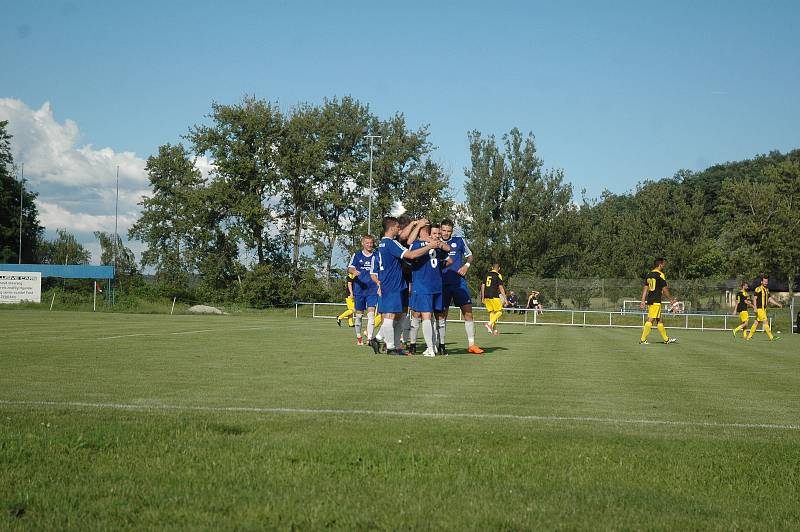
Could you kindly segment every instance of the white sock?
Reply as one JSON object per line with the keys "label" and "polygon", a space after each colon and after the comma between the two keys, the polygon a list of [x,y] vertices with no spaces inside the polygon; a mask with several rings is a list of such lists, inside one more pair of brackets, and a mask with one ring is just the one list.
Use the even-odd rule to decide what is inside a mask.
{"label": "white sock", "polygon": [[411,317],[410,344],[415,344],[417,341],[418,333],[421,320],[417,317]]}
{"label": "white sock", "polygon": [[[394,343],[394,347],[398,348],[400,347],[403,322],[403,318],[398,319],[394,320],[393,324],[393,328],[394,336],[393,335]],[[388,343],[387,348],[388,350]]]}
{"label": "white sock", "polygon": [[381,333],[385,341],[387,350],[395,348],[394,319],[388,318],[384,318],[382,322]]}
{"label": "white sock", "polygon": [[465,327],[468,340],[469,344],[467,345],[471,346],[475,344],[475,334],[474,321],[465,321]]}
{"label": "white sock", "polygon": [[374,329],[374,324],[375,316],[374,311],[369,311],[367,315],[368,320],[367,323],[367,338],[371,339],[373,337]]}
{"label": "white sock", "polygon": [[361,337],[362,335],[361,329],[362,323],[362,315],[355,315],[354,320],[354,325],[356,337]]}
{"label": "white sock", "polygon": [[434,344],[433,322],[429,319],[422,320],[422,325],[423,333],[427,347],[432,350],[435,349]]}
{"label": "white sock", "polygon": [[439,343],[438,341],[439,345],[445,344],[446,332],[446,319],[442,318],[438,318]]}

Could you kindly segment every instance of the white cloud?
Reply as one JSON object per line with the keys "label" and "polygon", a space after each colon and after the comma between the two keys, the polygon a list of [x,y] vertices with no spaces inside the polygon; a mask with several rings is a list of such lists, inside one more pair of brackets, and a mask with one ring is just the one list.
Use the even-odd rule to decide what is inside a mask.
{"label": "white cloud", "polygon": [[[51,236],[58,227],[74,233],[85,246],[93,251],[95,261],[99,261],[99,248],[91,233],[95,231],[113,232],[116,189],[116,170],[119,165],[119,234],[125,240],[129,228],[139,217],[141,196],[152,194],[145,169],[146,160],[129,151],[117,152],[108,147],[96,149],[90,144],[79,145],[80,131],[77,123],[68,119],[61,123],[55,120],[49,102],[44,103],[39,109],[32,109],[20,100],[0,97],[0,120],[9,120],[8,129],[12,135],[11,144],[15,162],[24,164],[26,186],[38,194],[37,203],[40,215],[40,221]],[[202,157],[196,164],[206,177],[213,165]],[[131,247],[139,252],[142,246],[132,243]]]}

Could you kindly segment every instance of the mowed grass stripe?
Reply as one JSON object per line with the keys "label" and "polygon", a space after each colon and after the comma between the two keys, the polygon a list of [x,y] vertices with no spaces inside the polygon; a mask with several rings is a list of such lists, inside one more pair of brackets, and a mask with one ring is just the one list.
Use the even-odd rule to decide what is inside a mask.
{"label": "mowed grass stripe", "polygon": [[281,407],[219,407],[187,405],[92,403],[88,402],[52,401],[21,401],[0,399],[0,405],[15,406],[103,409],[113,410],[208,412],[232,412],[276,414],[300,414],[354,416],[439,418],[443,419],[454,418],[461,418],[495,420],[508,420],[524,422],[567,423],[593,423],[615,425],[653,425],[685,427],[734,429],[759,429],[800,431],[800,425],[789,425],[764,422],[760,423],[732,423],[708,421],[704,422],[676,420],[605,418],[591,417],[542,416],[507,414],[438,412],[339,409],[324,409]]}

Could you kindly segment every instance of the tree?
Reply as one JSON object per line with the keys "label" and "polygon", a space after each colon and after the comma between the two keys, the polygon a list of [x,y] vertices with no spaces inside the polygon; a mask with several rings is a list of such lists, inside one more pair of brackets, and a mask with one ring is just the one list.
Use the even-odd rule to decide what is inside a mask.
{"label": "tree", "polygon": [[[37,247],[41,239],[44,229],[39,225],[38,216],[38,210],[35,203],[36,193],[24,189],[24,183],[17,179],[15,175],[16,171],[11,150],[11,136],[7,131],[8,121],[0,121],[0,263],[34,263],[39,260]],[[20,218],[22,222],[22,256],[20,261]],[[20,217],[20,205],[22,209]]]}
{"label": "tree", "polygon": [[152,189],[152,196],[143,198],[141,218],[129,229],[129,238],[135,238],[147,244],[147,248],[142,255],[142,266],[155,266],[157,277],[173,286],[184,286],[192,264],[193,252],[187,245],[196,226],[197,214],[207,208],[201,201],[199,192],[206,183],[182,144],[174,145],[166,144],[159,147],[159,155],[149,157],[145,166]]}
{"label": "tree", "polygon": [[353,245],[352,241],[341,242],[343,236],[352,228],[358,219],[363,219],[363,214],[359,212],[363,203],[359,180],[368,170],[368,146],[363,136],[370,119],[369,108],[351,97],[345,97],[340,101],[335,98],[324,102],[321,119],[321,135],[325,146],[324,163],[320,169],[321,178],[315,191],[313,217],[311,221],[311,242],[317,263],[325,269],[326,281],[330,279],[334,255],[338,244],[342,243],[347,247]]}
{"label": "tree", "polygon": [[101,264],[106,265],[116,265],[116,275],[130,277],[138,272],[134,253],[124,245],[121,237],[117,234],[115,243],[115,235],[107,232],[96,231],[92,234],[97,238],[101,248]]}
{"label": "tree", "polygon": [[64,229],[56,229],[57,235],[56,239],[50,241],[42,240],[39,245],[40,249],[40,259],[43,264],[64,265],[84,265],[90,263],[91,253],[80,244],[74,235]]}
{"label": "tree", "polygon": [[484,139],[479,131],[469,133],[472,166],[466,170],[467,180],[465,187],[467,198],[465,209],[464,229],[476,258],[477,271],[481,272],[487,269],[491,260],[498,260],[509,277],[520,271],[540,275],[556,275],[578,256],[574,226],[577,222],[576,209],[572,204],[572,187],[564,182],[563,172],[559,170],[544,170],[542,161],[537,157],[533,134],[524,135],[516,127],[503,137],[503,152],[492,135]]}
{"label": "tree", "polygon": [[284,119],[277,106],[247,95],[240,104],[230,105],[212,104],[212,125],[191,127],[187,136],[198,155],[209,154],[214,161],[216,178],[221,179],[228,189],[224,195],[231,204],[226,208],[235,221],[236,231],[247,249],[255,251],[258,264],[266,263],[270,250],[268,244],[270,240],[269,231],[273,222],[271,195],[277,191],[279,179],[278,166],[281,157],[279,153],[284,127]]}
{"label": "tree", "polygon": [[291,261],[294,271],[299,268],[300,254],[304,231],[309,228],[318,194],[326,186],[323,176],[323,168],[326,150],[325,140],[322,135],[322,114],[320,108],[307,104],[302,104],[293,109],[286,121],[282,136],[278,149],[280,156],[278,183],[276,187],[277,199],[277,216],[283,223],[291,244]]}
{"label": "tree", "polygon": [[724,217],[723,238],[726,248],[731,250],[729,255],[733,274],[744,275],[748,278],[764,273],[787,279],[791,291],[796,287],[800,273],[800,244],[797,237],[800,232],[800,161],[788,159],[763,168],[761,175],[753,178],[728,178],[723,183],[723,203],[721,209]]}

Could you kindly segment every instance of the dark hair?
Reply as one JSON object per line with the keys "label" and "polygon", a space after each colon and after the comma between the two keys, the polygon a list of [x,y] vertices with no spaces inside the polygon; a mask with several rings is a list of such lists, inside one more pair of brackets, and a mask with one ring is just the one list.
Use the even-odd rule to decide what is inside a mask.
{"label": "dark hair", "polygon": [[412,221],[410,217],[406,214],[399,215],[396,219],[401,229],[403,229],[408,226],[411,222]]}
{"label": "dark hair", "polygon": [[455,227],[455,225],[453,221],[450,219],[446,218],[444,219],[443,219],[439,225],[441,226],[445,226],[445,225],[453,227]]}
{"label": "dark hair", "polygon": [[436,228],[442,229],[441,228],[441,224],[435,223],[433,224],[431,224],[430,227],[431,229]]}
{"label": "dark hair", "polygon": [[749,285],[749,283],[745,280],[743,280],[740,284],[741,288],[742,287],[746,285],[750,286]]}
{"label": "dark hair", "polygon": [[393,226],[399,223],[397,218],[391,216],[387,216],[382,219],[382,226],[385,233],[388,229],[388,228]]}
{"label": "dark hair", "polygon": [[655,259],[653,263],[653,267],[656,267],[662,264],[666,261],[666,259],[662,257],[659,257]]}
{"label": "dark hair", "polygon": [[762,274],[760,277],[760,278],[762,281],[766,279],[767,280],[769,280],[769,275],[765,274]]}

